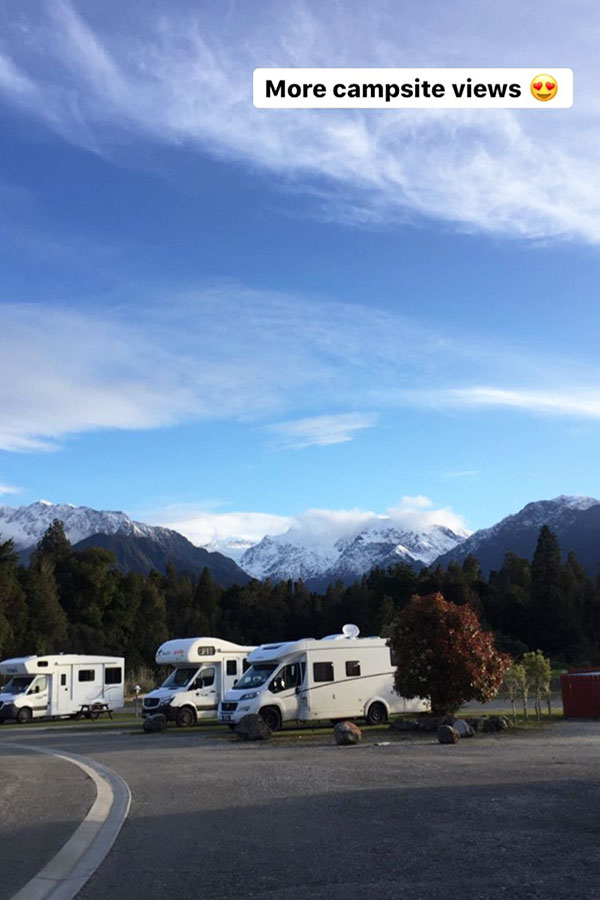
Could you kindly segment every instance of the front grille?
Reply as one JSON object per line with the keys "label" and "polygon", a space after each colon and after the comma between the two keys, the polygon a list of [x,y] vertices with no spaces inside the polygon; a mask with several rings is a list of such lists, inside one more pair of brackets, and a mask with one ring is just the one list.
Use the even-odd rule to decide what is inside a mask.
{"label": "front grille", "polygon": [[236,710],[237,706],[237,702],[221,702],[221,711],[226,712],[230,712]]}
{"label": "front grille", "polygon": [[147,708],[152,708],[158,706],[160,702],[160,698],[145,698],[144,702],[144,706]]}

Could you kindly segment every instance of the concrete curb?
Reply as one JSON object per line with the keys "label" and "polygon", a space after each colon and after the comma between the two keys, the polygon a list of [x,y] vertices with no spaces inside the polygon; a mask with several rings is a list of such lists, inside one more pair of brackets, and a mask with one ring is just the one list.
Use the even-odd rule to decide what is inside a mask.
{"label": "concrete curb", "polygon": [[41,753],[71,762],[79,767],[96,785],[96,798],[87,815],[68,841],[40,872],[13,896],[10,900],[72,900],[104,859],[112,846],[128,814],[131,801],[131,792],[125,781],[110,769],[95,761],[74,754],[28,745],[11,743],[3,746]]}

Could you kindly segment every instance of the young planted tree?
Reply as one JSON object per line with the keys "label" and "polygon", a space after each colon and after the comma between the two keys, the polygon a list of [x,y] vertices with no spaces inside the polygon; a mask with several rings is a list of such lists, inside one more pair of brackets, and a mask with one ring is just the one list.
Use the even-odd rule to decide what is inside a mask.
{"label": "young planted tree", "polygon": [[511,657],[496,650],[493,635],[483,631],[477,615],[469,604],[458,606],[446,601],[440,592],[421,597],[414,596],[409,605],[400,611],[391,625],[388,641],[397,664],[394,680],[396,692],[408,698],[421,697],[430,699],[433,714],[442,715],[454,712],[465,702],[471,700],[488,701],[496,695],[511,664]]}
{"label": "young planted tree", "polygon": [[[527,680],[526,670],[522,664],[514,663],[507,671],[504,678],[503,687],[511,703],[513,720],[516,722],[516,712],[515,703],[518,697],[523,697],[523,688]],[[525,702],[524,707],[524,713],[527,717],[527,707]]]}
{"label": "young planted tree", "polygon": [[535,700],[535,710],[539,722],[541,719],[541,708],[542,698],[545,697],[548,703],[548,707],[549,715],[551,712],[550,691],[551,675],[551,664],[549,659],[545,657],[541,650],[526,652],[523,657],[523,664],[527,677],[529,683],[533,691]]}

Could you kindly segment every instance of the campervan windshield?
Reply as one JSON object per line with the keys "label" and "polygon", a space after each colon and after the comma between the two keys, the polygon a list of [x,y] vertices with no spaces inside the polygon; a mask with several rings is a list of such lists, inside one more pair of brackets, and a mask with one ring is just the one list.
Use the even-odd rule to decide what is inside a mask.
{"label": "campervan windshield", "polygon": [[2,692],[13,695],[25,692],[32,682],[35,676],[31,675],[32,676],[18,676],[14,677],[2,688]]}
{"label": "campervan windshield", "polygon": [[235,684],[235,690],[255,687],[259,687],[265,684],[271,675],[278,667],[280,663],[254,663]]}
{"label": "campervan windshield", "polygon": [[198,667],[192,667],[188,668],[174,668],[162,685],[162,687],[169,687],[173,688],[178,687],[186,687],[198,670]]}

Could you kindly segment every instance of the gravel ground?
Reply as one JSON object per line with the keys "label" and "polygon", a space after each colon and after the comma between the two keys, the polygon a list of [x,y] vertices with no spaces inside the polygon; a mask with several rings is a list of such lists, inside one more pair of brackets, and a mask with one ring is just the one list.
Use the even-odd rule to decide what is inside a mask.
{"label": "gravel ground", "polygon": [[[259,896],[274,900],[309,897],[318,900],[385,900],[389,898],[495,900],[503,898],[558,900],[597,900],[600,820],[600,786],[597,779],[600,722],[564,722],[536,733],[477,736],[448,747],[425,735],[407,739],[370,732],[358,747],[335,747],[330,732],[304,738],[276,738],[265,744],[237,743],[227,736],[175,730],[157,735],[96,733],[46,736],[45,740],[106,763],[128,781],[133,793],[133,807],[113,850],[82,891],[79,900],[196,897],[206,900],[228,900]],[[375,738],[390,744],[378,747]]]}

